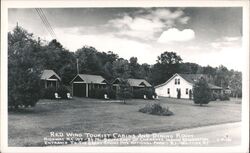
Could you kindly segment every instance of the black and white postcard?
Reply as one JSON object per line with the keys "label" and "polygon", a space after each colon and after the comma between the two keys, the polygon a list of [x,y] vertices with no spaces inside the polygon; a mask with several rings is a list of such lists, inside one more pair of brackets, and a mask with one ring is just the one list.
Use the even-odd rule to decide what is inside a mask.
{"label": "black and white postcard", "polygon": [[1,4],[1,141],[1,152],[5,153],[14,152],[234,152],[248,152],[249,146],[249,27],[249,1],[245,0],[225,1],[221,0],[213,1],[116,1],[112,0],[98,1],[63,1],[59,0],[51,1],[25,1],[3,0]]}

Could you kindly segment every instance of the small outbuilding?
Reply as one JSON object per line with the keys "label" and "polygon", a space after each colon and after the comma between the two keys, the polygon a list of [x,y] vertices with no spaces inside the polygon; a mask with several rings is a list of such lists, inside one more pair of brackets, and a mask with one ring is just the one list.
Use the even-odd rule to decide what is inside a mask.
{"label": "small outbuilding", "polygon": [[90,93],[93,89],[100,88],[106,88],[108,83],[107,80],[102,77],[103,76],[97,75],[81,74],[77,74],[71,82],[72,88],[72,90],[73,96],[82,97],[89,97]]}
{"label": "small outbuilding", "polygon": [[42,82],[43,85],[44,83],[44,88],[53,87],[58,88],[59,84],[59,83],[61,80],[61,78],[52,70],[44,70],[42,73],[40,78]]}

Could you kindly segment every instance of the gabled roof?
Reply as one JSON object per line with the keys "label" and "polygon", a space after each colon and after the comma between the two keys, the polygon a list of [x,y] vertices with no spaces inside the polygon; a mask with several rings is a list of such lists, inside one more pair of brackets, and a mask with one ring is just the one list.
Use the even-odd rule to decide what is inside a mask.
{"label": "gabled roof", "polygon": [[177,73],[175,74],[169,79],[165,82],[154,87],[157,88],[165,85],[169,82],[177,75],[179,75]]}
{"label": "gabled roof", "polygon": [[102,84],[106,84],[107,82],[102,76],[98,75],[83,74],[78,74],[78,76],[77,74],[75,78],[74,76],[74,79],[70,82],[72,82],[78,77],[85,83],[89,83]]}
{"label": "gabled roof", "polygon": [[179,74],[180,76],[188,82],[192,84],[196,84],[194,83],[199,80],[201,77],[206,78],[208,77],[204,74]]}
{"label": "gabled roof", "polygon": [[[151,87],[152,85],[145,80],[143,79],[136,79],[130,78],[128,79],[127,80],[129,85],[133,87],[141,87],[142,86]],[[116,81],[120,81],[120,78],[116,78],[112,83],[113,85]]]}
{"label": "gabled roof", "polygon": [[52,70],[44,70],[42,73],[40,78],[42,79],[40,80],[47,80],[54,76],[59,80],[61,80],[61,78]]}
{"label": "gabled roof", "polygon": [[130,78],[129,77],[128,82],[130,85],[130,86],[134,87],[138,87],[143,85],[143,84],[147,87],[151,87],[151,84],[146,81],[147,80],[141,79],[134,79]]}
{"label": "gabled roof", "polygon": [[[155,88],[160,87],[166,84],[171,81],[174,77],[178,75],[184,79],[189,83],[193,85],[197,81],[202,77],[204,77],[206,80],[207,76],[208,75],[202,74],[179,74],[177,73],[175,74],[169,79],[164,83],[159,85],[155,86]],[[222,89],[221,87],[208,83],[209,88],[212,89]]]}
{"label": "gabled roof", "polygon": [[209,88],[212,89],[221,89],[223,88],[209,83],[208,84]]}

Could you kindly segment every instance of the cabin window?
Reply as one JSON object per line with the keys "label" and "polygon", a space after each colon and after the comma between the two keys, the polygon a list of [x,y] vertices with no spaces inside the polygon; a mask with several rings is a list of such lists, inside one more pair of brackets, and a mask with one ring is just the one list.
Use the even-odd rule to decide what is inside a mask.
{"label": "cabin window", "polygon": [[167,91],[168,94],[170,94],[170,88],[168,88]]}
{"label": "cabin window", "polygon": [[177,79],[175,79],[175,84],[177,84]]}
{"label": "cabin window", "polygon": [[188,88],[186,88],[186,93],[188,96]]}
{"label": "cabin window", "polygon": [[178,84],[180,84],[180,79],[178,79]]}

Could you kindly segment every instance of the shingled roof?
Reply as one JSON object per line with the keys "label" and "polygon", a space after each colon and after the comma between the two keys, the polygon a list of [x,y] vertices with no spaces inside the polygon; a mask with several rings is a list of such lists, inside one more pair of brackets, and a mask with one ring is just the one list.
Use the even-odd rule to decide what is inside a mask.
{"label": "shingled roof", "polygon": [[223,88],[209,83],[208,84],[209,88],[212,89],[221,89]]}
{"label": "shingled roof", "polygon": [[[129,85],[133,87],[141,87],[142,86],[151,87],[152,85],[145,80],[143,79],[136,79],[130,78],[128,79],[127,80]],[[114,83],[118,80],[119,82],[120,78],[116,78],[113,82]]]}
{"label": "shingled roof", "polygon": [[190,83],[191,83],[193,84],[197,81],[202,77],[206,79],[208,77],[204,74],[179,74],[181,77]]}
{"label": "shingled roof", "polygon": [[61,78],[52,70],[44,70],[42,73],[40,78],[42,79],[40,80],[48,80],[51,79],[54,75],[57,79],[61,80]]}
{"label": "shingled roof", "polygon": [[104,83],[106,84],[107,82],[102,76],[98,75],[82,74],[78,74],[71,82],[72,82],[78,78],[78,77],[83,81],[85,82],[83,83],[91,83],[100,84],[104,84]]}
{"label": "shingled roof", "polygon": [[130,78],[127,80],[130,85],[130,86],[134,87],[138,87],[142,85],[145,85],[147,87],[151,87],[151,84],[146,81],[147,80],[141,79],[134,79]]}

